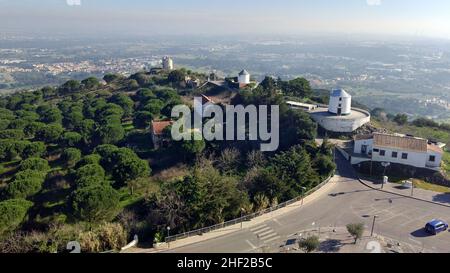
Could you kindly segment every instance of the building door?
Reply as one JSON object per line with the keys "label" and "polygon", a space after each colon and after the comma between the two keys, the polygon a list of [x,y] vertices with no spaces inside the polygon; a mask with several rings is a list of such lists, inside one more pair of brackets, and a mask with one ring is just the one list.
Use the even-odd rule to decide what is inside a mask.
{"label": "building door", "polygon": [[363,154],[367,154],[367,147],[368,149],[367,145],[362,145],[361,148],[361,153]]}
{"label": "building door", "polygon": [[338,108],[337,115],[341,115],[342,113],[342,108]]}

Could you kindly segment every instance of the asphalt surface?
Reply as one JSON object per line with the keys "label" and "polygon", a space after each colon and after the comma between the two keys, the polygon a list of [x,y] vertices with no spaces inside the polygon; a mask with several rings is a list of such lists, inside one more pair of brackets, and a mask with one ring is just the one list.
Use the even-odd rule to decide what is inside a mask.
{"label": "asphalt surface", "polygon": [[337,174],[330,183],[336,183],[329,192],[307,204],[283,215],[271,219],[257,226],[237,231],[233,233],[212,239],[169,250],[165,252],[190,253],[244,253],[259,252],[264,248],[275,251],[289,239],[305,230],[333,227],[344,227],[350,223],[364,223],[369,231],[372,227],[373,216],[378,215],[374,229],[375,233],[415,247],[417,251],[432,252],[450,252],[450,232],[444,232],[436,236],[430,236],[423,231],[426,222],[436,218],[450,222],[450,208],[422,201],[373,190],[363,185],[358,181],[350,164],[339,155],[336,159],[338,167]]}

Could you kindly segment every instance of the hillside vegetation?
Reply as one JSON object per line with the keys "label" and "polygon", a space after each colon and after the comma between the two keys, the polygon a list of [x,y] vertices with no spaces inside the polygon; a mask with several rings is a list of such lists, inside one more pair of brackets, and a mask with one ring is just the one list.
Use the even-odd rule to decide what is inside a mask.
{"label": "hillside vegetation", "polygon": [[84,252],[95,252],[119,249],[137,233],[143,242],[162,241],[166,235],[166,227],[170,226],[172,234],[223,222],[237,217],[243,213],[252,213],[297,196],[315,186],[332,173],[335,167],[331,155],[331,149],[326,142],[319,148],[315,143],[316,124],[303,112],[289,110],[284,103],[283,94],[307,97],[312,93],[306,80],[283,82],[268,78],[255,90],[247,90],[234,97],[234,103],[251,104],[280,105],[281,144],[278,152],[264,153],[259,151],[259,143],[248,141],[223,142],[185,141],[178,142],[170,141],[159,150],[152,146],[149,128],[151,120],[170,119],[172,108],[186,99],[193,91],[184,84],[185,76],[202,79],[206,76],[181,69],[156,75],[140,72],[129,77],[107,74],[102,82],[92,77],[80,82],[72,80],[57,88],[47,87],[31,92],[14,94],[0,99],[0,252],[64,252],[69,241],[79,241]]}

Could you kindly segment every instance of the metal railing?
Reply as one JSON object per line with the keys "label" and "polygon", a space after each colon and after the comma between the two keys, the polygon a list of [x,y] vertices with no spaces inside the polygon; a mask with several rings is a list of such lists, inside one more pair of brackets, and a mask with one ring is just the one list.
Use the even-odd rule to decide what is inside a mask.
{"label": "metal railing", "polygon": [[300,201],[309,195],[313,193],[318,190],[329,182],[334,175],[334,172],[332,175],[316,186],[302,195],[291,200],[281,203],[276,206],[265,209],[239,218],[211,226],[198,229],[187,232],[182,233],[175,235],[166,237],[165,242],[167,243],[199,235],[234,225],[252,220],[252,219],[288,206],[292,204]]}

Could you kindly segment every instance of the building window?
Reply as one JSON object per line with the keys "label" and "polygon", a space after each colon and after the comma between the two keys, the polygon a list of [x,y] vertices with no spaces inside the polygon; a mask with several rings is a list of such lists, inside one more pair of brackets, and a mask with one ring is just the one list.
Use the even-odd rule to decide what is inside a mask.
{"label": "building window", "polygon": [[380,150],[380,154],[379,152],[380,156],[385,156],[386,155],[386,151],[384,150]]}
{"label": "building window", "polygon": [[377,152],[377,153],[381,150],[377,149],[373,149],[373,152]]}
{"label": "building window", "polygon": [[392,152],[392,158],[397,158],[398,156],[398,152]]}
{"label": "building window", "polygon": [[342,101],[342,98],[339,98],[339,101]]}
{"label": "building window", "polygon": [[436,160],[436,156],[431,155],[429,158],[430,163],[431,162],[435,162]]}
{"label": "building window", "polygon": [[408,153],[402,153],[402,159],[408,159]]}

